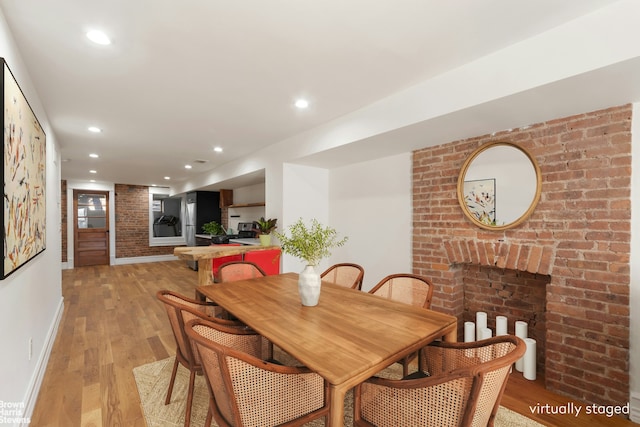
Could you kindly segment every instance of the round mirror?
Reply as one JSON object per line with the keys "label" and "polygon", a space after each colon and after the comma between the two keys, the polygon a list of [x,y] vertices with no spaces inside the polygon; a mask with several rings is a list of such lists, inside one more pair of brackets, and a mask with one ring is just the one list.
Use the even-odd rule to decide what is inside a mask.
{"label": "round mirror", "polygon": [[482,228],[490,230],[502,230],[514,227],[523,222],[533,211],[540,197],[541,191],[541,174],[537,163],[530,153],[515,144],[504,142],[491,142],[476,149],[464,163],[458,178],[457,197],[464,214],[475,224]]}

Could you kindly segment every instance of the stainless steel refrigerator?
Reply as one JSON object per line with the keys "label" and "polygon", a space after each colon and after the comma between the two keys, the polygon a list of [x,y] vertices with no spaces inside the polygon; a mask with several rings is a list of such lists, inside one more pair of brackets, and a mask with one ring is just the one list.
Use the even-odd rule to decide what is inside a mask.
{"label": "stainless steel refrigerator", "polygon": [[[187,193],[186,208],[186,219],[185,223],[186,229],[186,233],[185,237],[187,246],[197,246],[196,234],[204,234],[202,227],[205,223],[212,221],[221,222],[221,218],[220,199],[219,192],[198,191],[196,192]],[[194,270],[198,269],[196,261],[187,261],[187,265]]]}

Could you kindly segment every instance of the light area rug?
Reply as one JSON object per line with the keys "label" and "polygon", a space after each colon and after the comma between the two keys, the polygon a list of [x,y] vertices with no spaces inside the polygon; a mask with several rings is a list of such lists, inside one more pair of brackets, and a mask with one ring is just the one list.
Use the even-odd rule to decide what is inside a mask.
{"label": "light area rug", "polygon": [[[166,359],[147,364],[134,368],[133,372],[137,386],[144,415],[148,427],[180,427],[184,425],[185,410],[189,373],[186,368],[179,366],[176,378],[170,405],[164,404],[173,365],[175,358],[171,357]],[[195,427],[204,425],[208,407],[208,392],[204,376],[196,376],[194,395],[191,418],[191,426]],[[504,407],[500,407],[495,422],[495,427],[544,427],[543,425]],[[348,392],[345,401],[345,426],[352,426],[352,393]],[[305,425],[312,427],[325,425],[323,420],[316,420]],[[211,425],[216,426],[215,420]]]}

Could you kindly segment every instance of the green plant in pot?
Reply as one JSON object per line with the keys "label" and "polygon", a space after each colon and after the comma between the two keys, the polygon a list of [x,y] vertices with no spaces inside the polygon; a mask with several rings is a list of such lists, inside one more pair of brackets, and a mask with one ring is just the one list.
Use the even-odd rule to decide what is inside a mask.
{"label": "green plant in pot", "polygon": [[302,304],[306,306],[314,306],[318,303],[320,292],[320,276],[316,269],[321,260],[330,256],[333,248],[342,246],[347,242],[347,237],[340,238],[334,228],[322,225],[316,219],[312,219],[309,227],[301,218],[296,222],[288,227],[289,234],[273,233],[278,237],[283,252],[305,261],[307,265],[304,270],[300,273],[298,286]]}
{"label": "green plant in pot", "polygon": [[207,223],[203,224],[202,229],[205,233],[213,236],[218,235],[222,235],[226,234],[223,227],[220,224],[215,221],[212,221]]}
{"label": "green plant in pot", "polygon": [[271,232],[277,228],[277,219],[268,219],[268,220],[263,217],[262,216],[259,220],[254,222],[255,228],[256,233],[257,231],[262,246],[271,246]]}

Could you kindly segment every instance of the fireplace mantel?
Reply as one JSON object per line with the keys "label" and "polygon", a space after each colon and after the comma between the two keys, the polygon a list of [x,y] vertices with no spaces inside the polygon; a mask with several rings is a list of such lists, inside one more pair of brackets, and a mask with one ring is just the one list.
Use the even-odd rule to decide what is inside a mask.
{"label": "fireplace mantel", "polygon": [[494,242],[471,240],[450,240],[443,243],[450,264],[471,264],[523,271],[535,274],[551,275],[555,256],[554,248],[550,246],[543,246],[534,244],[503,241]]}

